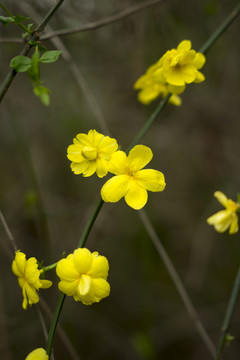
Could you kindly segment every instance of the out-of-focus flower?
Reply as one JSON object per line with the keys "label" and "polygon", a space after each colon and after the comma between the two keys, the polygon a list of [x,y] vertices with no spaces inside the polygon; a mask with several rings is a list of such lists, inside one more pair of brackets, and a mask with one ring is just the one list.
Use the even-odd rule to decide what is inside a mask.
{"label": "out-of-focus flower", "polygon": [[111,156],[118,148],[117,141],[113,138],[103,135],[99,133],[95,130],[90,130],[87,134],[81,133],[76,136],[73,140],[73,144],[68,147],[67,151],[67,155],[68,159],[72,161],[71,166],[72,171],[76,174],[81,174],[85,177],[88,177],[92,175],[96,172],[97,176],[101,178],[105,176],[108,172],[108,167]]}
{"label": "out-of-focus flower", "polygon": [[18,277],[18,282],[22,290],[23,297],[23,301],[22,305],[23,309],[27,309],[28,304],[30,305],[38,303],[39,299],[37,292],[40,288],[45,288],[43,289],[49,288],[52,284],[52,282],[48,280],[40,279],[40,276],[43,270],[39,270],[36,258],[32,257],[26,260],[26,255],[19,250],[15,253],[15,258],[12,264],[12,270],[14,274]]}
{"label": "out-of-focus flower", "polygon": [[219,202],[227,209],[223,210],[222,210],[211,216],[206,220],[209,225],[213,225],[216,231],[221,233],[226,231],[229,227],[229,234],[233,234],[237,232],[238,232],[238,216],[236,212],[240,208],[240,204],[235,202],[232,200],[227,198],[226,195],[219,191],[215,191],[214,195]]}
{"label": "out-of-focus flower", "polygon": [[205,78],[203,74],[199,71],[203,66],[205,62],[205,56],[201,53],[197,53],[195,50],[191,49],[191,41],[185,40],[178,45],[177,49],[173,49],[166,52],[158,62],[158,68],[154,74],[156,81],[165,81],[169,84],[173,86],[184,86],[193,82],[198,83],[204,81]]}
{"label": "out-of-focus flower", "polygon": [[163,173],[159,171],[150,169],[143,169],[151,160],[153,155],[150,148],[142,145],[137,145],[130,151],[128,157],[124,151],[118,151],[113,154],[109,170],[112,173],[116,175],[109,179],[102,187],[101,192],[102,199],[106,202],[116,202],[124,197],[127,204],[134,209],[139,210],[147,203],[148,196],[147,190],[154,192],[163,191],[165,187],[165,179]]}
{"label": "out-of-focus flower", "polygon": [[43,348],[38,348],[34,350],[30,353],[28,355],[25,360],[48,360],[49,358],[49,357],[46,352]]}
{"label": "out-of-focus flower", "polygon": [[[147,71],[147,73],[143,75],[138,79],[134,85],[134,89],[139,90],[140,90],[138,94],[138,100],[142,103],[146,105],[160,96],[160,97],[165,98],[168,94],[170,91],[166,83],[160,82],[155,81],[154,79],[152,69],[151,71]],[[182,102],[180,97],[176,95],[171,95],[171,96],[167,102],[171,103],[176,106],[180,106]]]}
{"label": "out-of-focus flower", "polygon": [[202,53],[198,53],[194,50],[191,49],[191,42],[188,40],[184,40],[178,45],[177,49],[173,49],[166,52],[156,63],[149,67],[145,74],[140,77],[134,84],[134,89],[139,90],[138,99],[144,104],[148,104],[159,96],[165,98],[170,93],[172,94],[169,100],[169,102],[177,106],[181,105],[181,100],[179,96],[185,89],[186,85],[193,82],[197,83],[202,82],[205,78],[203,74],[199,71],[203,66],[205,62],[205,57]]}
{"label": "out-of-focus flower", "polygon": [[59,290],[69,296],[73,296],[76,301],[80,301],[86,305],[90,305],[95,302],[99,302],[103,298],[107,297],[110,292],[110,286],[107,280],[109,266],[107,258],[100,255],[96,252],[91,253],[87,248],[79,248],[65,258],[59,261],[56,268],[56,272],[61,281],[58,283]]}

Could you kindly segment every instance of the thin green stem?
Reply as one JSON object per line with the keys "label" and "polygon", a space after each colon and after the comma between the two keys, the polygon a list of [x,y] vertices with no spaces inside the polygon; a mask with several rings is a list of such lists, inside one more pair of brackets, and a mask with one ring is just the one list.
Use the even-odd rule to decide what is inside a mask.
{"label": "thin green stem", "polygon": [[56,268],[56,267],[58,263],[57,261],[56,263],[54,263],[50,265],[46,266],[41,266],[43,267],[39,266],[39,267],[43,269],[43,273],[47,273],[46,272],[55,268]]}
{"label": "thin green stem", "polygon": [[49,332],[46,347],[46,351],[49,356],[49,360],[50,358],[52,347],[53,341],[57,325],[60,315],[64,302],[66,295],[62,293],[61,293],[54,313],[53,318]]}
{"label": "thin green stem", "polygon": [[212,35],[206,42],[198,51],[204,54],[209,50],[209,49],[218,39],[227,29],[233,22],[238,16],[240,13],[240,3],[238,3],[238,4],[235,8],[231,13],[223,22]]}
{"label": "thin green stem", "polygon": [[[65,0],[59,0],[57,4],[52,8],[43,20],[42,22],[37,28],[34,32],[29,40],[30,41],[36,41],[39,37],[44,29],[44,28],[54,14],[63,2]],[[17,73],[14,69],[11,69],[5,78],[0,88],[0,104],[3,99],[8,89]],[[20,54],[20,55],[27,56],[32,46],[28,43],[23,49]]]}
{"label": "thin green stem", "polygon": [[81,237],[79,241],[78,246],[79,248],[84,247],[85,244],[87,240],[89,234],[99,213],[104,203],[104,201],[100,198],[91,216],[91,217],[86,225]]}
{"label": "thin green stem", "polygon": [[139,142],[146,133],[156,119],[160,112],[161,112],[168,102],[169,99],[171,95],[171,93],[169,93],[159,104],[150,117],[139,132],[137,134],[132,142],[128,148],[127,151],[128,153],[136,144],[140,143]]}
{"label": "thin green stem", "polygon": [[[0,3],[0,7],[14,20],[14,15],[12,14],[11,13],[2,3]],[[20,23],[16,24],[29,34],[31,35],[32,33],[32,31],[27,28],[24,24]]]}
{"label": "thin green stem", "polygon": [[235,280],[234,284],[230,298],[226,311],[221,331],[221,335],[219,341],[217,349],[216,358],[214,359],[219,360],[221,359],[221,355],[225,344],[227,340],[227,334],[229,329],[230,323],[239,292],[240,286],[240,267],[239,267]]}

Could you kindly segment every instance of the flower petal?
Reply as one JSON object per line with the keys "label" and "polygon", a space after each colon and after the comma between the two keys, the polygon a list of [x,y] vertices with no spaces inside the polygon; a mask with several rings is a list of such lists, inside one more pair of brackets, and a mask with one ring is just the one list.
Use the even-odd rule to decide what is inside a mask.
{"label": "flower petal", "polygon": [[228,201],[228,199],[226,195],[220,191],[216,191],[215,193],[214,191],[214,196],[220,203],[221,204],[225,207],[227,207]]}
{"label": "flower petal", "polygon": [[206,57],[201,53],[197,53],[193,61],[193,65],[198,69],[201,69],[204,65],[206,61]]}
{"label": "flower petal", "polygon": [[79,279],[77,279],[75,280],[70,282],[66,281],[63,280],[58,283],[58,286],[59,290],[66,294],[66,295],[71,296],[75,295],[77,287],[78,287]]}
{"label": "flower petal", "polygon": [[135,177],[139,185],[147,190],[154,192],[163,191],[166,185],[165,180],[165,178],[162,172],[155,170],[149,169],[145,169],[138,172]]}
{"label": "flower petal", "polygon": [[108,296],[110,292],[110,287],[109,283],[104,279],[101,278],[97,279],[92,279],[92,291],[94,294],[99,300]]}
{"label": "flower petal", "polygon": [[134,209],[137,210],[141,209],[146,204],[148,197],[148,195],[146,189],[142,188],[135,179],[132,179],[129,189],[125,197],[125,200],[128,205]]}
{"label": "flower petal", "polygon": [[77,290],[77,294],[80,296],[82,296],[88,294],[90,290],[92,282],[92,280],[90,276],[82,274],[80,280],[78,284]]}
{"label": "flower petal", "polygon": [[79,274],[75,266],[74,265],[73,261],[71,258],[67,257],[66,259],[63,259],[58,262],[56,268],[56,272],[58,276],[59,277],[63,280],[69,281],[73,281],[77,279],[78,279]]}
{"label": "flower petal", "polygon": [[18,250],[16,253],[15,258],[15,259],[12,264],[12,269],[13,273],[17,276],[22,276],[24,274],[27,260],[26,259],[26,255]]}
{"label": "flower petal", "polygon": [[191,41],[187,40],[184,40],[177,46],[177,50],[181,52],[183,52],[187,51],[191,49]]}
{"label": "flower petal", "polygon": [[95,256],[93,256],[91,267],[92,268],[88,271],[88,275],[89,275],[94,278],[104,278],[106,279],[108,275],[109,267],[108,261],[106,257],[99,255]]}
{"label": "flower petal", "polygon": [[213,225],[216,231],[221,233],[226,231],[231,224],[231,215],[232,215],[231,211],[226,210],[222,210],[213,215],[207,219],[207,223],[210,225]]}
{"label": "flower petal", "polygon": [[25,360],[48,360],[49,358],[49,357],[46,352],[43,348],[38,348],[34,350],[30,353],[28,355]]}
{"label": "flower petal", "polygon": [[118,176],[114,176],[106,182],[103,186],[101,190],[101,195],[102,199],[106,202],[116,202],[120,200],[121,198],[125,196],[129,188],[130,178],[130,176],[126,175],[116,175]]}
{"label": "flower petal", "polygon": [[116,175],[120,175],[126,173],[128,166],[128,161],[127,156],[125,152],[119,150],[112,154],[111,159],[109,165],[109,172],[110,172]]}
{"label": "flower petal", "polygon": [[238,232],[238,216],[236,213],[232,215],[231,225],[229,230],[229,234],[233,234]]}
{"label": "flower petal", "polygon": [[90,270],[92,262],[92,255],[90,251],[88,249],[84,248],[78,248],[80,249],[76,249],[73,254],[73,263],[75,267],[79,274],[85,273],[83,274],[85,274]]}
{"label": "flower petal", "polygon": [[148,147],[143,145],[136,145],[130,151],[128,156],[129,164],[129,168],[132,174],[140,170],[150,162],[153,156],[152,150]]}

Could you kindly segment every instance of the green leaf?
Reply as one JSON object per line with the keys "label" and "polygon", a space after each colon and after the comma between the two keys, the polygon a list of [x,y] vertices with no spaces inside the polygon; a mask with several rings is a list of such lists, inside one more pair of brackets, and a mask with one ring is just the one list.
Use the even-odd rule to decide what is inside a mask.
{"label": "green leaf", "polygon": [[33,82],[39,81],[39,72],[40,74],[39,67],[39,53],[37,45],[35,48],[35,52],[33,54],[31,61],[32,61],[31,66],[28,71],[28,74],[30,78]]}
{"label": "green leaf", "polygon": [[20,15],[17,15],[13,17],[14,21],[14,23],[18,25],[22,23],[23,21],[31,19],[29,17],[25,17]]}
{"label": "green leaf", "polygon": [[44,105],[47,106],[50,104],[50,99],[49,94],[50,90],[44,86],[40,85],[36,86],[34,86],[34,92],[36,96],[38,96]]}
{"label": "green leaf", "polygon": [[10,63],[10,67],[14,69],[15,71],[20,72],[24,72],[28,71],[31,67],[32,65],[32,61],[29,57],[23,56],[17,56],[13,58]]}
{"label": "green leaf", "polygon": [[8,17],[0,16],[0,22],[4,23],[2,24],[6,26],[10,23],[14,22],[14,18],[10,17]]}
{"label": "green leaf", "polygon": [[63,51],[53,50],[51,51],[47,51],[41,56],[40,61],[42,63],[52,63],[58,60],[59,57],[62,52]]}

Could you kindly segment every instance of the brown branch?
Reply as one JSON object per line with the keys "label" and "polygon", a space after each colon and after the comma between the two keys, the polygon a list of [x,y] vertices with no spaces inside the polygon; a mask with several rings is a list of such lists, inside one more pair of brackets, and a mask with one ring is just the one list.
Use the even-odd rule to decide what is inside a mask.
{"label": "brown branch", "polygon": [[106,26],[118,21],[119,21],[132,15],[146,8],[164,1],[165,0],[152,0],[143,2],[140,3],[132,6],[114,15],[110,16],[107,17],[100,20],[82,25],[73,29],[65,29],[54,31],[47,33],[41,37],[41,40],[44,40],[49,39],[56,36],[62,36],[74,34],[85,31],[94,30],[104,26]]}

